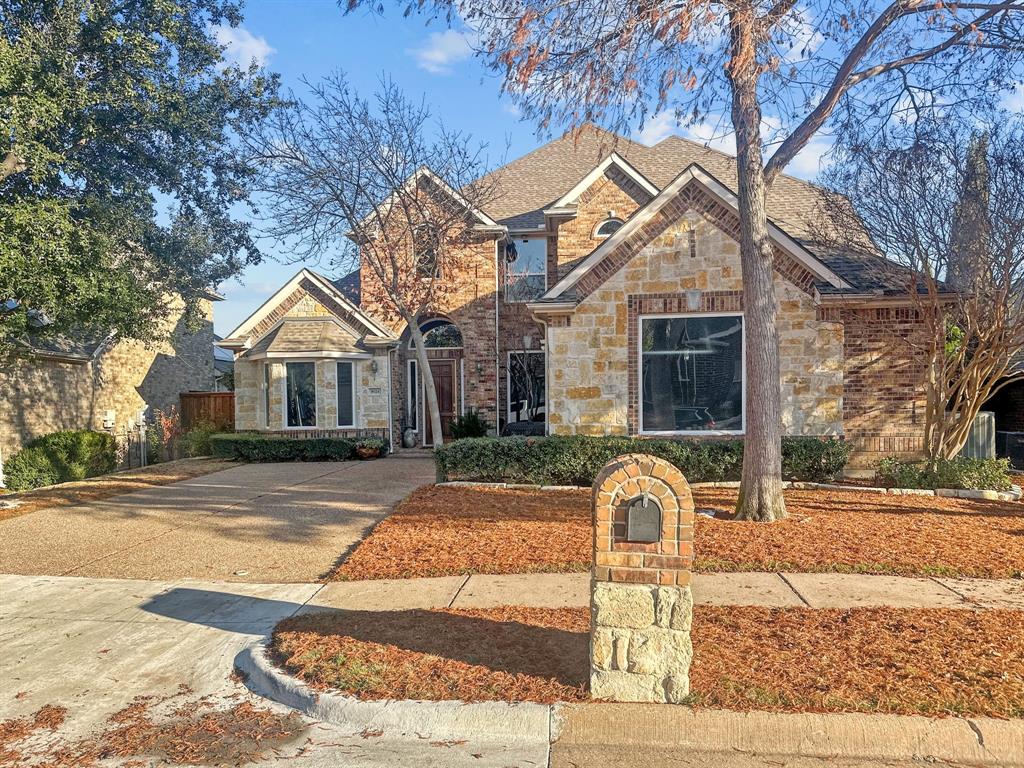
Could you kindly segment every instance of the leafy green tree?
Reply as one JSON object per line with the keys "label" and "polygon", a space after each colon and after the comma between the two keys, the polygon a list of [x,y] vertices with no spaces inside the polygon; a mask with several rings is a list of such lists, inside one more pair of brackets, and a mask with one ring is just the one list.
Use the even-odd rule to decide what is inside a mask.
{"label": "leafy green tree", "polygon": [[46,336],[117,333],[121,336],[146,340],[160,337],[173,293],[181,296],[193,313],[200,296],[260,257],[244,215],[249,204],[251,172],[234,138],[259,124],[276,103],[277,79],[253,63],[244,68],[228,64],[215,35],[218,26],[237,26],[242,19],[238,3],[221,0],[0,0],[0,283],[0,351],[8,349],[28,331]]}

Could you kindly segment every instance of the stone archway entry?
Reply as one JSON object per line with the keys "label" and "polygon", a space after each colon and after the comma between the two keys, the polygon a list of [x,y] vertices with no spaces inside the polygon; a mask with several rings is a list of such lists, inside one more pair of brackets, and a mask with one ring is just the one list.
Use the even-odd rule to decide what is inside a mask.
{"label": "stone archway entry", "polygon": [[[458,407],[458,359],[434,359],[429,362],[438,402],[443,438],[447,440],[451,439],[451,423],[456,418]],[[424,446],[432,446],[434,442],[431,420],[428,415],[424,420]]]}

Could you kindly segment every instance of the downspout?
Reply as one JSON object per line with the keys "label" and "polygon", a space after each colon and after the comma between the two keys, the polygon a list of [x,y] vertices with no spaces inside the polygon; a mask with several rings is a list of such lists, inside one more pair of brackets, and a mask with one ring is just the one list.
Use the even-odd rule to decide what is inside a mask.
{"label": "downspout", "polygon": [[396,350],[393,348],[388,350],[387,359],[387,407],[388,429],[389,453],[395,450],[393,435],[393,428],[392,371],[392,357]]}
{"label": "downspout", "polygon": [[501,275],[502,245],[508,238],[507,232],[497,238],[495,248],[495,264],[496,268],[495,279],[495,336],[494,359],[495,387],[495,432],[500,435],[500,392],[501,388],[500,379],[499,308],[500,303],[499,294],[501,286]]}

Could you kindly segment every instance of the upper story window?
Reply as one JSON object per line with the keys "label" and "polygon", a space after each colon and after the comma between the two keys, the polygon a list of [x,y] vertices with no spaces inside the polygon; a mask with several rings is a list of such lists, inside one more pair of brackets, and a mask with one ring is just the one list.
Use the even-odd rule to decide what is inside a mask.
{"label": "upper story window", "polygon": [[424,224],[415,228],[413,235],[413,248],[417,275],[422,278],[433,278],[440,277],[440,269],[438,258],[437,230],[432,224]]}
{"label": "upper story window", "polygon": [[507,302],[523,302],[532,301],[540,297],[546,291],[547,251],[547,240],[544,236],[533,238],[517,238],[511,241],[506,253],[505,297]]}
{"label": "upper story window", "polygon": [[608,218],[599,224],[595,230],[594,236],[598,238],[606,238],[611,235],[621,227],[624,223],[621,219],[615,218]]}

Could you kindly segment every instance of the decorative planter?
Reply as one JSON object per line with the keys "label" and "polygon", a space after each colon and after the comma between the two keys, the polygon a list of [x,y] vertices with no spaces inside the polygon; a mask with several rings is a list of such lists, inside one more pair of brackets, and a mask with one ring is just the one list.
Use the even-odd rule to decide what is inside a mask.
{"label": "decorative planter", "polygon": [[381,450],[378,448],[358,446],[355,450],[357,457],[363,460],[374,459],[379,458],[381,454]]}

